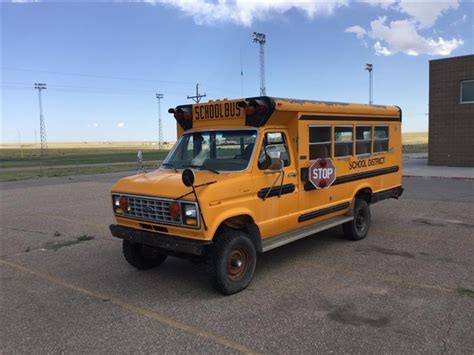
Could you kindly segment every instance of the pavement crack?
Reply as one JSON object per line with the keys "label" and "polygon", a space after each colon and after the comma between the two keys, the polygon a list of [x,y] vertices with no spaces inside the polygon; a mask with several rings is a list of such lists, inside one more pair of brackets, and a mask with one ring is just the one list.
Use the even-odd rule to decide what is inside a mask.
{"label": "pavement crack", "polygon": [[447,320],[448,326],[446,332],[445,337],[441,339],[443,346],[442,354],[443,353],[445,354],[448,353],[448,347],[449,339],[451,335],[451,331],[454,323],[453,319],[452,314],[456,307],[459,301],[460,297],[457,297],[449,313],[448,314]]}

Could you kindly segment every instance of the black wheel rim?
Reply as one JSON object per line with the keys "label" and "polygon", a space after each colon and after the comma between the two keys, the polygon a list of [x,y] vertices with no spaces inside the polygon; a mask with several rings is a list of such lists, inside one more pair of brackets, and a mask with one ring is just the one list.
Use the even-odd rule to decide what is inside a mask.
{"label": "black wheel rim", "polygon": [[241,279],[245,274],[247,270],[249,261],[249,253],[245,248],[241,247],[237,247],[230,252],[227,258],[227,275],[231,281],[237,281]]}
{"label": "black wheel rim", "polygon": [[362,210],[362,209],[358,211],[355,217],[355,222],[356,230],[361,233],[365,231],[367,226],[367,215],[364,210]]}

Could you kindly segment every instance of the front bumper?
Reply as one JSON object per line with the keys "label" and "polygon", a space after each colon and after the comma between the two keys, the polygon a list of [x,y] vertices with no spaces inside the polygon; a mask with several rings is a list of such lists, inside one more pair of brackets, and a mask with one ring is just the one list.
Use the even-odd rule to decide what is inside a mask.
{"label": "front bumper", "polygon": [[143,244],[176,254],[187,254],[199,256],[204,256],[212,243],[211,241],[201,241],[183,238],[178,236],[173,236],[165,234],[140,230],[128,227],[121,226],[113,223],[109,228],[113,236],[118,238],[127,240],[133,243]]}

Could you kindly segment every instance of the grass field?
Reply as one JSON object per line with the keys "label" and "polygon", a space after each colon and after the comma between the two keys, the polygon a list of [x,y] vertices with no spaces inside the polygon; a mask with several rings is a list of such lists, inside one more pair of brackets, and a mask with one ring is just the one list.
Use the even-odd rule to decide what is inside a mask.
{"label": "grass field", "polygon": [[[166,145],[161,151],[156,144],[151,142],[106,142],[78,143],[49,143],[47,155],[42,156],[38,145],[28,144],[5,144],[0,146],[0,181],[7,181],[43,177],[87,174],[122,171],[132,171],[136,169],[137,150],[143,151],[144,168],[150,170],[156,167],[159,161],[163,161],[172,145]],[[428,137],[426,132],[420,133],[403,133],[403,153],[427,153],[427,143]]]}

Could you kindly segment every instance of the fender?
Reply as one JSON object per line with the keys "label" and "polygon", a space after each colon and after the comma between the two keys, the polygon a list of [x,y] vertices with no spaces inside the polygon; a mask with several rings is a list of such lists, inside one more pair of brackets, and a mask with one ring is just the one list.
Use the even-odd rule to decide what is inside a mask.
{"label": "fender", "polygon": [[254,222],[255,220],[255,215],[253,211],[247,208],[237,208],[233,209],[227,210],[218,215],[218,217],[213,219],[212,225],[208,226],[208,232],[210,236],[214,237],[215,234],[220,225],[226,220],[232,217],[235,217],[241,215],[247,215],[251,217]]}
{"label": "fender", "polygon": [[[372,186],[366,182],[362,182],[359,184],[353,189],[352,202],[354,201],[356,196],[360,191],[365,189],[370,190],[370,193],[373,194],[374,192]],[[370,200],[366,201],[370,204]]]}

